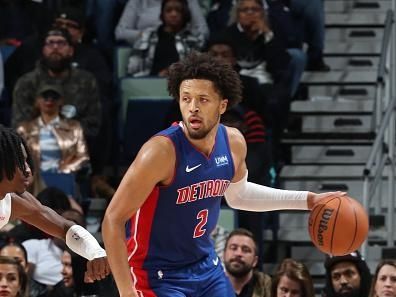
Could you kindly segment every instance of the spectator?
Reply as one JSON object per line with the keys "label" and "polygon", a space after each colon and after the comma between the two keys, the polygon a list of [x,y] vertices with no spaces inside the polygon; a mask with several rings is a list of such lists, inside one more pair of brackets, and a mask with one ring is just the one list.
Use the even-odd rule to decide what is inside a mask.
{"label": "spectator", "polygon": [[396,260],[392,259],[387,259],[381,261],[377,266],[373,280],[369,296],[372,297],[396,297]]}
{"label": "spectator", "polygon": [[[65,245],[64,241],[57,238],[48,238],[46,239],[33,239],[25,241],[22,243],[27,250],[29,263],[32,268],[32,281],[37,287],[41,287],[43,293],[48,294],[56,284],[60,282],[63,278],[61,273],[62,267],[61,259]],[[85,220],[82,214],[74,210],[67,210],[62,213],[63,217],[80,225],[81,226],[85,227]]]}
{"label": "spectator", "polygon": [[42,50],[42,56],[38,65],[33,71],[25,74],[18,80],[13,93],[13,122],[14,126],[24,120],[29,120],[34,118],[34,106],[35,96],[38,86],[43,83],[53,83],[62,85],[65,93],[65,104],[73,105],[72,115],[81,121],[84,130],[84,134],[88,137],[93,137],[97,135],[100,125],[101,120],[99,116],[101,107],[97,85],[95,78],[89,73],[82,70],[71,68],[71,61],[74,51],[71,38],[68,32],[62,29],[51,29],[47,33],[43,41]]}
{"label": "spectator", "polygon": [[7,292],[8,294],[2,296],[15,297],[24,297],[26,289],[27,283],[27,276],[23,268],[17,259],[10,257],[0,256],[0,287],[2,292]]}
{"label": "spectator", "polygon": [[335,256],[333,257],[327,256],[324,264],[326,271],[326,281],[322,296],[327,297],[368,297],[371,281],[371,275],[367,264],[358,251],[352,253],[344,256]]}
{"label": "spectator", "polygon": [[241,73],[247,75],[257,78],[265,90],[270,90],[270,95],[267,96],[268,99],[259,101],[262,105],[264,100],[265,106],[254,110],[264,115],[272,130],[274,148],[273,153],[279,151],[279,143],[283,130],[287,127],[290,102],[292,96],[299,82],[303,67],[298,75],[292,71],[297,69],[292,62],[291,57],[287,51],[285,45],[279,37],[273,32],[269,26],[263,4],[262,0],[238,0],[236,7],[236,22],[229,26],[223,34],[224,37],[231,41],[236,53],[237,62],[241,69]]}
{"label": "spectator", "polygon": [[272,26],[277,34],[283,35],[288,48],[302,48],[304,42],[308,45],[307,54],[308,57],[307,70],[312,71],[329,71],[330,67],[324,63],[323,56],[325,27],[324,20],[324,9],[322,0],[267,0],[269,7],[269,16]]}
{"label": "spectator", "polygon": [[38,292],[34,290],[34,287],[30,288],[31,284],[29,276],[29,268],[28,263],[27,252],[23,245],[12,239],[10,239],[5,245],[1,247],[0,252],[0,256],[2,256],[14,258],[18,260],[23,269],[27,276],[27,283],[25,295],[22,297],[34,297],[38,296]]}
{"label": "spectator", "polygon": [[256,266],[258,262],[258,249],[257,244],[251,232],[245,229],[239,228],[241,229],[236,229],[230,233],[226,241],[224,251],[224,262],[226,274],[229,278],[237,296],[252,297],[270,297],[271,280],[269,276],[257,270]]}
{"label": "spectator", "polygon": [[[39,178],[40,174],[51,173],[55,173],[70,174],[74,181],[74,175],[84,170],[87,172],[89,165],[89,161],[88,150],[82,128],[79,122],[75,120],[66,118],[62,115],[61,110],[64,99],[64,92],[60,85],[50,84],[43,84],[38,87],[35,104],[37,117],[32,120],[23,122],[18,126],[17,131],[26,141],[29,146],[33,156],[37,170],[35,179]],[[39,192],[38,190],[32,190],[35,194]]]}
{"label": "spectator", "polygon": [[273,297],[285,297],[289,296],[298,297],[315,297],[313,282],[310,274],[307,268],[303,263],[287,258],[282,261],[277,270],[273,278],[271,293]]}
{"label": "spectator", "polygon": [[[90,73],[80,69],[73,68],[71,62],[74,52],[73,44],[69,33],[63,29],[51,29],[45,35],[43,40],[42,55],[40,61],[34,70],[24,75],[18,80],[13,93],[13,125],[15,126],[24,121],[34,119],[34,106],[35,94],[39,85],[45,83],[62,85],[64,92],[64,102],[68,107],[68,112],[65,116],[80,121],[87,143],[93,172],[92,181],[92,185],[102,175],[107,156],[104,152],[103,146],[100,145],[102,140],[99,134],[102,121],[102,108],[99,91],[95,77]],[[107,196],[113,196],[114,190],[106,184],[101,183],[102,187],[107,186],[106,191]]]}
{"label": "spectator", "polygon": [[205,37],[201,34],[193,34],[190,29],[190,24],[191,14],[189,9],[187,0],[162,0],[160,17],[162,24],[156,28],[148,28],[142,31],[141,37],[135,41],[132,54],[129,59],[128,70],[128,74],[135,76],[166,76],[168,67],[173,63],[178,61],[184,57],[193,50],[199,50],[203,45]]}
{"label": "spectator", "polygon": [[[69,32],[74,48],[74,52],[72,58],[72,66],[75,68],[80,68],[92,73],[96,78],[101,89],[101,94],[106,97],[110,97],[111,93],[111,73],[106,61],[99,51],[89,43],[85,42],[84,38],[85,34],[85,20],[84,16],[79,9],[72,7],[62,7],[54,17],[52,22],[52,26],[58,28],[63,28]],[[24,74],[31,71],[35,68],[37,62],[40,58],[42,49],[39,35],[35,34],[26,39],[14,52],[8,59],[5,64],[6,82],[7,89],[12,91],[18,78]]]}
{"label": "spectator", "polygon": [[[136,41],[141,35],[143,30],[150,27],[158,27],[160,24],[160,19],[157,17],[160,15],[161,7],[161,0],[129,0],[126,5],[116,28],[115,32],[116,40],[128,42],[132,47]],[[207,25],[201,9],[197,1],[198,0],[188,0],[188,5],[191,12],[191,29],[193,34],[203,34],[206,38],[209,34]]]}
{"label": "spectator", "polygon": [[223,33],[233,44],[237,57],[237,61],[243,72],[258,78],[260,83],[284,82],[290,91],[290,72],[288,68],[290,61],[290,56],[286,51],[286,47],[281,41],[278,36],[274,35],[268,23],[262,0],[239,0],[236,5],[236,19],[234,23],[226,29]]}

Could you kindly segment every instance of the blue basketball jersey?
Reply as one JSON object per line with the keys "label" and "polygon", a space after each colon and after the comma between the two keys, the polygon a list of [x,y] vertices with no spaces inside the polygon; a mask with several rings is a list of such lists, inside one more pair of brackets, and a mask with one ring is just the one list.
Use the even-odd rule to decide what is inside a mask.
{"label": "blue basketball jersey", "polygon": [[214,252],[213,244],[210,235],[217,223],[221,202],[225,191],[234,175],[234,166],[230,150],[226,128],[219,124],[214,147],[209,157],[200,152],[186,137],[180,124],[172,126],[156,135],[156,137],[168,137],[172,142],[175,148],[176,156],[175,172],[172,183],[167,186],[156,186],[141,207],[128,223],[128,252],[131,269],[156,270],[170,270],[188,266],[206,258]]}

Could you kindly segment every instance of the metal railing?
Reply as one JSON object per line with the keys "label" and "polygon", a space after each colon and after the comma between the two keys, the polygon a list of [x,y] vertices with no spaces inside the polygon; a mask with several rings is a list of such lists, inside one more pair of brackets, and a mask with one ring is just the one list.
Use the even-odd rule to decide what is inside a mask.
{"label": "metal railing", "polygon": [[[393,83],[395,78],[394,65],[396,34],[394,27],[394,10],[388,10],[386,16],[384,32],[381,47],[381,53],[377,75],[377,89],[375,101],[375,108],[373,124],[375,125],[376,136],[363,171],[363,205],[369,214],[370,212],[370,203],[378,191],[377,204],[376,212],[380,211],[381,207],[381,187],[384,173],[387,168],[388,195],[387,216],[387,246],[393,246],[394,223],[394,183],[395,175],[394,166],[395,138],[395,112],[396,100]],[[362,246],[362,254],[366,256],[368,243],[367,239]],[[387,71],[388,53],[391,56],[389,69],[390,68],[389,76]]]}

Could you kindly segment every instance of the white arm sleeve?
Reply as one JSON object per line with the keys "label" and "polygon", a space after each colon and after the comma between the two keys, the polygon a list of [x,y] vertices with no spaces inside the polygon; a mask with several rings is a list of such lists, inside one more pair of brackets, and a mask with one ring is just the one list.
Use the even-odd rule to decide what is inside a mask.
{"label": "white arm sleeve", "polygon": [[235,183],[231,183],[225,192],[225,198],[229,206],[236,209],[251,211],[266,211],[290,209],[301,210],[308,210],[307,201],[308,191],[291,191],[272,188],[253,183],[247,181],[248,173],[239,181]]}
{"label": "white arm sleeve", "polygon": [[69,248],[74,252],[87,259],[91,261],[96,258],[106,257],[106,251],[101,247],[97,241],[86,229],[79,225],[74,225],[69,228],[66,234],[66,243]]}

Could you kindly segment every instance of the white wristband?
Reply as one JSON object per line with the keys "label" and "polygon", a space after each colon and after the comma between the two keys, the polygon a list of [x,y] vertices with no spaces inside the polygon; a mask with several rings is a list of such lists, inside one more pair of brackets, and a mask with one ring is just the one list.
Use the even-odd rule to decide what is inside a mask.
{"label": "white wristband", "polygon": [[74,225],[69,228],[66,234],[66,241],[65,239],[67,245],[72,251],[89,260],[92,260],[96,258],[106,257],[106,251],[101,247],[97,241],[86,229],[79,225]]}
{"label": "white wristband", "polygon": [[225,192],[225,198],[230,207],[243,210],[254,211],[266,211],[290,209],[308,210],[307,200],[308,192],[306,191],[293,191],[277,189],[264,186],[253,183],[247,181],[248,173],[239,181],[235,183],[231,183]]}

